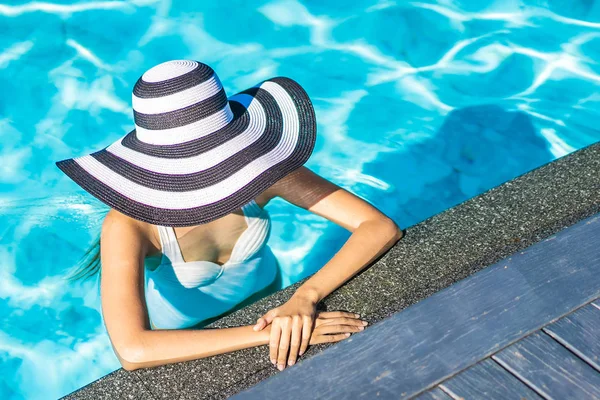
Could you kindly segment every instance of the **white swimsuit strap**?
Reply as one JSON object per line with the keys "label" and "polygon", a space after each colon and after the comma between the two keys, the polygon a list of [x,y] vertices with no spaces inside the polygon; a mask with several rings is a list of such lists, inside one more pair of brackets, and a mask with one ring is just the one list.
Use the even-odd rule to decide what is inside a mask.
{"label": "white swimsuit strap", "polygon": [[241,207],[246,218],[248,228],[243,232],[234,248],[230,258],[230,262],[238,262],[246,259],[250,257],[259,250],[267,239],[270,231],[270,222],[266,215],[267,211],[263,209],[253,200]]}
{"label": "white swimsuit strap", "polygon": [[253,219],[254,218],[260,215],[263,210],[262,209],[253,199],[251,201],[241,206],[241,208],[246,219],[246,221],[249,227]]}
{"label": "white swimsuit strap", "polygon": [[171,263],[183,263],[184,260],[179,247],[175,234],[174,229],[171,227],[157,225],[161,242],[162,249],[163,255],[167,257]]}
{"label": "white swimsuit strap", "polygon": [[[258,250],[267,238],[270,230],[270,221],[262,214],[267,212],[259,206],[253,199],[251,201],[241,206],[247,224],[247,228],[242,234],[235,245],[232,253],[230,257],[229,263],[237,262],[248,258]],[[168,257],[171,263],[185,263],[177,238],[173,227],[163,226],[157,225],[158,229],[164,256]]]}

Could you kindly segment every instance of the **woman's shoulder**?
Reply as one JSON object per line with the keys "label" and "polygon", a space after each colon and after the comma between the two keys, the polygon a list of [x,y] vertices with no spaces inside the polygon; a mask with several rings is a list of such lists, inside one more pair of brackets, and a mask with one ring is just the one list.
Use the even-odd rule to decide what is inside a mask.
{"label": "woman's shoulder", "polygon": [[137,240],[148,246],[148,252],[151,253],[155,250],[156,245],[160,246],[151,224],[130,217],[112,208],[111,208],[106,215],[102,224],[102,233],[110,235],[113,239],[120,239],[128,241]]}
{"label": "woman's shoulder", "polygon": [[259,195],[255,200],[259,206],[263,207],[271,200],[276,197],[281,197],[289,192],[295,192],[301,183],[314,174],[313,172],[303,165],[290,172],[280,179],[272,184]]}

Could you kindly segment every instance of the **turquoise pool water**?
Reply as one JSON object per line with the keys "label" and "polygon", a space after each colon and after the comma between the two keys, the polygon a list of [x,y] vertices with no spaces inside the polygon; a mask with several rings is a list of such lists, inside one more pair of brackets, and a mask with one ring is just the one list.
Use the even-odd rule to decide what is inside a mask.
{"label": "turquoise pool water", "polygon": [[[228,2],[150,1],[27,2],[11,0],[0,8],[0,283],[0,399],[56,399],[120,367],[102,323],[96,282],[68,286],[62,279],[97,233],[106,208],[78,188],[56,168],[53,161],[84,154],[108,144],[133,127],[130,105],[132,85],[147,68],[170,59],[195,59],[213,66],[230,95],[274,75],[290,76],[303,84],[314,101],[319,125],[317,145],[307,167],[372,202],[405,228],[547,162],[599,140],[600,36],[600,4],[587,0],[450,0],[410,2],[398,1],[232,1]],[[350,233],[321,218],[278,200],[267,205],[274,221],[270,244],[280,261],[286,286],[316,271],[338,250]]]}

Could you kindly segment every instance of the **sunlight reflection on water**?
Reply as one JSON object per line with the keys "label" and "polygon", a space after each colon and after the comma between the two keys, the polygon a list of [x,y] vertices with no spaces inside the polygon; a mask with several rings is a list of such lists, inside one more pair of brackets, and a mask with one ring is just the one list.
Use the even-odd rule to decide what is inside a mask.
{"label": "sunlight reflection on water", "polygon": [[[12,1],[1,7],[0,61],[2,90],[0,97],[0,132],[2,136],[0,172],[0,319],[1,399],[59,397],[119,367],[103,327],[95,282],[70,287],[60,280],[96,235],[106,208],[78,188],[56,168],[53,162],[104,147],[131,129],[133,123],[130,106],[132,85],[144,70],[169,59],[196,59],[214,67],[230,95],[278,74],[300,81],[314,101],[319,125],[318,141],[308,167],[375,204],[405,228],[534,168],[599,140],[597,127],[600,41],[600,4],[581,0],[482,1],[478,0],[402,2],[365,0],[351,2],[287,1],[236,2],[234,7],[208,3],[141,0],[135,1],[43,2]],[[276,199],[268,207],[274,222],[270,244],[281,263],[285,286],[318,270],[342,244],[349,233],[318,217]]]}

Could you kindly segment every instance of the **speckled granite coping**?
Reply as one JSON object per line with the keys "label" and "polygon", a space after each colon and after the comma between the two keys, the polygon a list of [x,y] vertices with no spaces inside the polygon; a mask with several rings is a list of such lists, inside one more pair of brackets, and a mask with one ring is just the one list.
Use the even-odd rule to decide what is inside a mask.
{"label": "speckled granite coping", "polygon": [[[362,317],[373,323],[407,307],[497,261],[600,211],[600,142],[562,157],[449,209],[407,229],[405,237],[375,263],[321,302],[319,308],[332,310],[343,309],[360,313]],[[120,369],[68,395],[64,399],[180,399],[225,398],[279,372],[269,361],[267,345],[197,360],[130,372]],[[212,323],[208,327],[228,327],[254,323],[257,317],[287,300],[302,281]],[[299,361],[316,353],[333,344],[312,345]]]}

